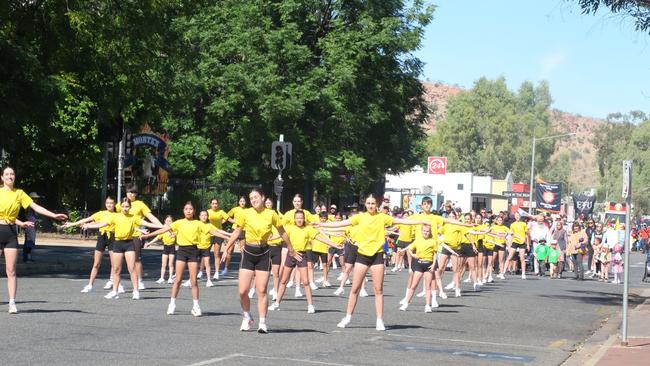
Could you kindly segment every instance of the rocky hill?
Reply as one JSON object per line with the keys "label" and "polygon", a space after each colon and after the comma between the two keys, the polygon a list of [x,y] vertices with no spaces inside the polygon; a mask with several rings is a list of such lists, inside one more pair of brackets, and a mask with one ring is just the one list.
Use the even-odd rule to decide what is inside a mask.
{"label": "rocky hill", "polygon": [[[552,159],[568,156],[574,166],[581,167],[573,172],[570,184],[573,187],[597,187],[600,179],[597,170],[596,151],[592,141],[595,131],[606,121],[598,119],[573,114],[553,109],[549,112],[552,123],[558,134],[573,132],[577,132],[576,137],[560,140],[556,145],[556,149]],[[461,88],[438,82],[424,82],[425,100],[431,104],[433,111],[426,128],[427,132],[431,133],[435,130],[436,122],[444,118],[446,113],[449,98],[463,91]],[[569,191],[575,190],[569,186]],[[528,180],[516,177],[515,179]]]}

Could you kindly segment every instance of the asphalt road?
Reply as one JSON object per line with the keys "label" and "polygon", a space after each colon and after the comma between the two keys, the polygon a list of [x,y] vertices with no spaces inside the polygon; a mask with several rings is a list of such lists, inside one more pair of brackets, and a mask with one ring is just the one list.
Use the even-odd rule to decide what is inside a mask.
{"label": "asphalt road", "polygon": [[[173,316],[165,315],[171,286],[154,284],[158,273],[158,251],[145,254],[147,290],[141,292],[142,300],[136,301],[125,295],[118,300],[105,300],[103,289],[86,295],[79,292],[87,280],[85,270],[63,274],[35,273],[19,278],[18,306],[20,313],[12,316],[6,313],[6,279],[0,280],[0,330],[3,340],[0,344],[1,364],[24,365],[247,365],[271,364],[286,365],[394,365],[399,363],[422,365],[435,362],[484,365],[508,364],[556,365],[563,362],[577,346],[594,332],[605,318],[621,308],[622,285],[585,281],[539,279],[531,276],[525,281],[513,276],[485,287],[480,293],[471,292],[468,286],[461,298],[442,299],[440,307],[430,314],[423,313],[423,299],[416,299],[405,313],[397,310],[404,291],[406,272],[387,273],[385,284],[385,319],[387,331],[379,332],[374,329],[374,297],[362,298],[349,328],[339,330],[335,325],[343,316],[347,298],[333,296],[331,289],[318,289],[315,294],[316,314],[307,314],[305,299],[294,299],[290,290],[280,312],[271,312],[268,318],[269,335],[239,331],[241,316],[234,277],[225,279],[212,288],[200,287],[203,317],[197,318],[190,315],[191,299],[188,289],[183,289],[177,301],[177,313]],[[631,267],[633,287],[650,287],[640,283],[643,255],[632,253]],[[79,261],[79,269],[90,262],[89,249],[68,248],[70,260]],[[105,266],[96,287],[103,285],[106,275]],[[632,305],[641,300],[633,296]]]}

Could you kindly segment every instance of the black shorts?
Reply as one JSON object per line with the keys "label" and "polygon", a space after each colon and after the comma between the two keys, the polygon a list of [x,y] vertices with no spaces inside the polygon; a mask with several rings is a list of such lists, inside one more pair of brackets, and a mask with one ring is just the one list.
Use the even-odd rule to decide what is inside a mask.
{"label": "black shorts", "polygon": [[135,251],[134,246],[133,240],[115,240],[113,244],[113,252],[116,253],[123,253],[131,251]]}
{"label": "black shorts", "polygon": [[282,253],[282,246],[280,245],[273,245],[271,246],[270,247],[270,256],[271,264],[274,265],[281,265]]}
{"label": "black shorts", "polygon": [[312,251],[312,262],[317,263],[319,262],[319,260],[324,264],[326,264],[328,255],[327,253],[316,252]]}
{"label": "black shorts", "polygon": [[113,251],[113,244],[114,240],[113,233],[109,232],[110,233],[100,234],[98,235],[95,250],[97,251],[104,252],[107,247],[109,251]]}
{"label": "black shorts", "polygon": [[338,254],[339,256],[343,255],[344,251],[344,249],[339,249],[332,247],[331,246],[328,250],[328,254],[333,255]]}
{"label": "black shorts", "polygon": [[16,225],[12,225],[0,224],[0,249],[17,249],[18,247],[17,233],[17,229]]}
{"label": "black shorts", "polygon": [[476,253],[474,252],[472,244],[467,243],[463,243],[458,251],[459,256],[464,257],[475,257]]}
{"label": "black shorts", "polygon": [[198,248],[192,244],[188,246],[179,246],[176,252],[176,261],[179,261],[189,263],[193,263],[198,262]]}
{"label": "black shorts", "polygon": [[424,261],[420,259],[415,260],[415,259],[411,261],[411,270],[415,272],[419,272],[423,273],[429,270],[432,263],[431,261]]}
{"label": "black shorts", "polygon": [[366,256],[359,253],[357,253],[356,258],[356,262],[354,263],[357,263],[368,266],[379,265],[384,265],[384,260],[383,256],[384,254],[382,251],[371,256]]}
{"label": "black shorts", "polygon": [[476,244],[476,247],[479,253],[484,253],[483,240],[481,239],[479,239]]}
{"label": "black shorts", "polygon": [[[453,254],[452,252],[445,247],[443,247],[441,253],[443,255],[452,256]],[[458,251],[456,250],[455,250],[453,251]],[[447,245],[448,247],[448,244]]]}
{"label": "black shorts", "polygon": [[211,255],[210,252],[210,248],[204,249],[198,249],[197,247],[198,253],[198,257],[203,258],[208,257],[208,259]]}
{"label": "black shorts", "polygon": [[175,255],[176,250],[176,246],[172,244],[173,245],[164,245],[163,248],[163,254],[170,255]]}
{"label": "black shorts", "polygon": [[398,240],[396,244],[398,248],[405,248],[413,242],[414,241],[406,241]]}
{"label": "black shorts", "polygon": [[215,244],[219,245],[223,244],[224,240],[223,238],[214,236],[212,237],[211,238],[211,244]]}
{"label": "black shorts", "polygon": [[314,263],[314,256],[312,250],[310,249],[311,250],[307,250],[304,255],[306,258],[308,262]]}
{"label": "black shorts", "polygon": [[512,244],[511,248],[517,250],[522,250],[520,249],[526,250],[526,244],[524,243],[520,244],[516,243],[512,243]]}
{"label": "black shorts", "polygon": [[291,256],[287,253],[285,261],[285,267],[292,268],[297,267],[302,268],[306,268],[308,264],[308,252],[296,252],[302,255],[302,260],[299,262],[297,261]]}
{"label": "black shorts", "polygon": [[501,245],[501,246],[495,244],[493,250],[493,252],[498,252],[496,253],[503,251],[505,251],[505,245]]}
{"label": "black shorts", "polygon": [[484,244],[479,252],[483,254],[485,256],[491,256],[493,253],[493,249],[486,248]]}
{"label": "black shorts", "polygon": [[358,247],[354,245],[346,243],[345,246],[344,251],[345,263],[348,264],[354,264],[356,261]]}
{"label": "black shorts", "polygon": [[245,244],[241,254],[242,254],[240,266],[240,269],[243,269],[255,271],[270,271],[271,266],[270,253],[270,246],[266,245],[261,246],[257,246]]}
{"label": "black shorts", "polygon": [[245,231],[243,230],[241,230],[239,235],[237,239],[240,240],[244,240],[245,238]]}
{"label": "black shorts", "polygon": [[144,242],[141,237],[134,237],[132,240],[133,245],[135,253],[136,253],[136,261],[140,261],[141,259],[141,255],[142,249],[144,245]]}

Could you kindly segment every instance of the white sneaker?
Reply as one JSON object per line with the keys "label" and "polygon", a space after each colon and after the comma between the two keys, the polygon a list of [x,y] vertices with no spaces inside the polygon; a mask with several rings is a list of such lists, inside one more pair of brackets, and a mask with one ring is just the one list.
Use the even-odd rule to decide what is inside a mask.
{"label": "white sneaker", "polygon": [[348,318],[347,316],[343,318],[337,325],[338,328],[346,328],[346,326],[350,324],[351,320],[351,318]]}
{"label": "white sneaker", "polygon": [[334,270],[338,269],[337,262],[335,261],[332,262],[332,267]]}
{"label": "white sneaker", "polygon": [[272,299],[270,300],[275,301],[277,300],[277,293],[273,293],[272,297],[271,295]]}
{"label": "white sneaker", "polygon": [[81,293],[87,293],[92,292],[93,288],[93,286],[89,284],[85,286],[81,291]]}
{"label": "white sneaker", "polygon": [[405,296],[404,298],[402,298],[399,302],[400,305],[402,305],[408,302],[407,301],[406,297]]}
{"label": "white sneaker", "polygon": [[229,270],[225,269],[221,271],[220,276],[223,277],[227,275],[228,275],[228,271]]}
{"label": "white sneaker", "polygon": [[258,325],[258,329],[257,332],[261,334],[266,334],[268,333],[268,329],[266,324],[261,323]]}
{"label": "white sneaker", "polygon": [[345,283],[345,285],[350,285],[351,283],[350,279],[347,279]]}
{"label": "white sneaker", "polygon": [[369,295],[365,289],[366,288],[361,288],[359,295],[359,296],[364,297],[368,297]]}
{"label": "white sneaker", "polygon": [[480,291],[480,287],[481,287],[479,283],[474,283],[473,288],[475,292],[479,292]]}
{"label": "white sneaker", "polygon": [[198,317],[202,316],[202,313],[200,308],[197,304],[195,307],[194,305],[191,311],[191,314],[196,317]]}
{"label": "white sneaker", "polygon": [[499,279],[505,280],[505,275],[503,274],[498,274],[496,277]]}
{"label": "white sneaker", "polygon": [[215,272],[213,277],[212,279],[216,281],[217,280],[219,280],[219,273],[217,272]]}
{"label": "white sneaker", "polygon": [[297,297],[298,298],[303,296],[302,292],[301,292],[299,287],[296,287],[296,288],[295,292],[294,297]]}
{"label": "white sneaker", "polygon": [[294,282],[291,280],[289,280],[286,286],[286,288],[292,288],[294,286]]}
{"label": "white sneaker", "polygon": [[174,315],[176,306],[175,304],[170,303],[168,306],[167,311],[167,315]]}
{"label": "white sneaker", "polygon": [[326,281],[325,280],[322,284],[323,287],[330,287],[332,286],[330,282]]}
{"label": "white sneaker", "polygon": [[342,287],[337,288],[333,293],[334,295],[339,296],[343,294],[344,294],[344,289],[343,287]]}
{"label": "white sneaker", "polygon": [[140,279],[138,282],[138,290],[145,290],[146,288],[143,281]]}
{"label": "white sneaker", "polygon": [[123,286],[122,285],[121,283],[118,287],[118,294],[126,293],[125,292],[125,290]]}
{"label": "white sneaker", "polygon": [[431,303],[431,307],[434,308],[438,308],[439,306],[438,302],[437,301],[435,296],[432,296]]}
{"label": "white sneaker", "polygon": [[241,331],[249,331],[251,328],[253,324],[253,319],[251,318],[243,318],[240,328]]}
{"label": "white sneaker", "polygon": [[446,290],[450,290],[454,288],[455,287],[455,283],[453,282],[449,283],[447,286],[446,285],[444,289]]}
{"label": "white sneaker", "polygon": [[492,275],[490,275],[487,280],[487,283],[492,283],[494,280]]}
{"label": "white sneaker", "polygon": [[209,278],[206,282],[206,287],[213,287],[214,285],[214,284]]}
{"label": "white sneaker", "polygon": [[427,291],[423,290],[422,291],[416,294],[416,297],[420,298],[425,296],[426,292]]}
{"label": "white sneaker", "polygon": [[160,284],[164,284],[165,282],[164,278],[160,277],[162,278],[160,278],[156,281],[155,282],[155,283]]}
{"label": "white sneaker", "polygon": [[133,300],[140,300],[140,295],[138,290],[133,290],[132,297]]}
{"label": "white sneaker", "polygon": [[320,283],[323,283],[324,282],[324,278],[322,277],[321,277],[317,279],[313,282],[318,284]]}
{"label": "white sneaker", "polygon": [[376,324],[376,330],[379,331],[385,331],[386,329],[382,319],[377,319]]}
{"label": "white sneaker", "polygon": [[310,314],[314,314],[315,312],[315,307],[312,305],[308,305],[307,313]]}
{"label": "white sneaker", "polygon": [[310,284],[310,289],[311,287],[312,291],[318,290],[318,286],[314,283],[312,281]]}
{"label": "white sneaker", "polygon": [[187,279],[189,280],[184,281],[181,285],[183,287],[191,287],[191,280]]}
{"label": "white sneaker", "polygon": [[174,278],[170,277],[167,281],[168,284],[173,284],[174,282]]}
{"label": "white sneaker", "polygon": [[9,314],[17,314],[18,312],[17,308],[15,304],[9,304],[8,311]]}
{"label": "white sneaker", "polygon": [[404,302],[399,308],[400,311],[406,311],[408,307],[408,303]]}
{"label": "white sneaker", "polygon": [[199,271],[197,275],[197,279],[202,279],[203,277],[203,272],[201,271]]}
{"label": "white sneaker", "polygon": [[427,313],[432,313],[432,307],[429,305],[425,305],[424,312]]}
{"label": "white sneaker", "polygon": [[340,282],[341,281],[343,277],[343,273],[340,273],[336,280],[336,281]]}
{"label": "white sneaker", "polygon": [[391,270],[391,272],[397,272],[397,267],[393,267]]}
{"label": "white sneaker", "polygon": [[522,273],[521,278],[522,280],[526,280],[526,276],[525,273]]}
{"label": "white sneaker", "polygon": [[448,297],[445,292],[441,290],[440,292],[439,290],[439,295],[441,299],[447,299]]}
{"label": "white sneaker", "polygon": [[463,282],[466,283],[470,283],[471,281],[471,277],[466,278]]}
{"label": "white sneaker", "polygon": [[115,291],[111,291],[103,297],[106,299],[119,299],[118,293],[115,292]]}
{"label": "white sneaker", "polygon": [[461,290],[459,289],[455,289],[455,296],[456,298],[461,297]]}
{"label": "white sneaker", "polygon": [[273,302],[268,308],[269,311],[278,311],[280,310],[280,306],[277,302]]}
{"label": "white sneaker", "polygon": [[251,288],[248,293],[248,297],[252,299],[255,295],[256,290],[254,289],[256,288]]}
{"label": "white sneaker", "polygon": [[112,280],[108,280],[104,286],[103,288],[109,290],[107,289],[111,289],[113,287],[113,283]]}

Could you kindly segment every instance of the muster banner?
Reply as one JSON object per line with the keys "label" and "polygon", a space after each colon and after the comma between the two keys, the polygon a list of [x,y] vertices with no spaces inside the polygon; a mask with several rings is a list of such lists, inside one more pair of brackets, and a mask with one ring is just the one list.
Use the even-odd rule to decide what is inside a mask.
{"label": "muster banner", "polygon": [[537,203],[537,209],[542,211],[553,212],[560,212],[561,208],[561,183],[538,182],[536,185],[535,199]]}

